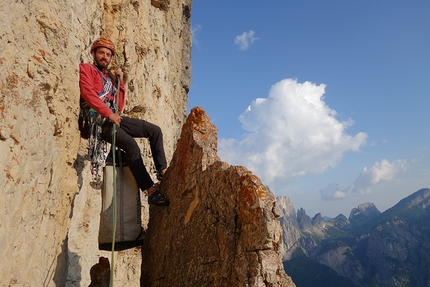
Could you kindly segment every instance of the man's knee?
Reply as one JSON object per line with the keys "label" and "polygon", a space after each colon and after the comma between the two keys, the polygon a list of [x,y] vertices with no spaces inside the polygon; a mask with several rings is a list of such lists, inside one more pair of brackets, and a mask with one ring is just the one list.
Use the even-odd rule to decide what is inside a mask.
{"label": "man's knee", "polygon": [[158,137],[162,136],[162,131],[160,127],[154,124],[153,124],[151,128],[151,133],[152,137]]}

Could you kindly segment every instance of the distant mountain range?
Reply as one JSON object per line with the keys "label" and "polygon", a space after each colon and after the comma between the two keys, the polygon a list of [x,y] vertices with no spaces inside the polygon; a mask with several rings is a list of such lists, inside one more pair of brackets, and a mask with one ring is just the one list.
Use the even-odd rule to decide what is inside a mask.
{"label": "distant mountain range", "polygon": [[370,287],[430,287],[430,207],[430,189],[426,188],[418,191],[403,199],[396,205],[382,213],[371,203],[362,204],[352,210],[348,218],[341,214],[334,218],[328,220],[317,214],[311,219],[302,208],[296,212],[292,203],[288,197],[277,197],[281,212],[280,222],[283,228],[284,254],[284,268],[298,287],[316,287],[320,286],[341,287],[353,286]]}

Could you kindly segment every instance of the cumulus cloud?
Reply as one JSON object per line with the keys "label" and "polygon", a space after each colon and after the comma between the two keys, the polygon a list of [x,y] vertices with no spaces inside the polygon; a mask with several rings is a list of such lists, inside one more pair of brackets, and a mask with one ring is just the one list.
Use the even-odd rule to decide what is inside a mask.
{"label": "cumulus cloud", "polygon": [[267,184],[272,183],[275,179],[286,180],[312,173],[320,173],[329,168],[337,165],[346,151],[357,151],[366,143],[367,135],[361,132],[353,136],[347,134],[345,130],[353,124],[352,120],[342,121],[338,120],[336,111],[328,107],[324,101],[325,85],[317,85],[310,82],[299,83],[293,79],[284,79],[271,87],[268,98],[259,98],[253,101],[247,109],[240,115],[239,119],[247,133],[242,139],[220,139],[219,146],[219,154],[222,159],[232,164],[237,164],[246,166],[262,179]]}
{"label": "cumulus cloud", "polygon": [[347,196],[345,190],[341,190],[338,184],[336,183],[332,183],[327,186],[319,191],[322,199],[327,201],[331,201],[341,199]]}
{"label": "cumulus cloud", "polygon": [[259,39],[255,37],[254,36],[255,32],[251,30],[235,37],[234,44],[234,45],[238,47],[239,50],[243,51],[248,49],[252,43]]}
{"label": "cumulus cloud", "polygon": [[396,175],[401,171],[406,171],[408,167],[408,163],[404,160],[400,159],[392,162],[390,162],[384,158],[381,162],[376,162],[371,168],[364,167],[361,173],[355,181],[354,185],[353,192],[361,194],[366,194],[371,193],[371,187],[377,184],[382,181],[388,181],[393,180]]}

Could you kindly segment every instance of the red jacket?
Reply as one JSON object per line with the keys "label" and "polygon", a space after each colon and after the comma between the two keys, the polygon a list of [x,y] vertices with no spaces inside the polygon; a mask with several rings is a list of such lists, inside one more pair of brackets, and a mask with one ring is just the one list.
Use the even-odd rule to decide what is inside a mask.
{"label": "red jacket", "polygon": [[[111,109],[100,99],[98,95],[100,94],[103,89],[103,82],[101,77],[97,69],[94,65],[88,63],[84,63],[79,65],[80,71],[79,70],[80,79],[79,83],[80,87],[80,93],[81,97],[88,105],[99,113],[102,117],[107,118],[113,113]],[[124,108],[125,98],[125,90],[124,83],[122,80],[120,83],[120,91],[119,95],[118,108],[120,112]],[[108,77],[107,71],[102,71],[104,76]],[[109,100],[113,100],[112,96]]]}

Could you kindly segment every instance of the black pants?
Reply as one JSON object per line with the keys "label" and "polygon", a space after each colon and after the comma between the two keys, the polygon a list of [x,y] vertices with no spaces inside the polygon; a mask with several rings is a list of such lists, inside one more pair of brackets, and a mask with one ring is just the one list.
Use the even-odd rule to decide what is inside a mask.
{"label": "black pants", "polygon": [[[143,120],[136,119],[123,116],[119,127],[117,125],[116,134],[116,146],[121,149],[126,153],[126,157],[125,161],[135,178],[139,188],[143,191],[150,187],[154,184],[143,163],[140,149],[134,138],[148,138],[153,159],[157,172],[167,168],[167,163],[164,151],[162,130],[158,126]],[[106,120],[102,130],[102,139],[112,144],[113,123],[107,120]]]}

